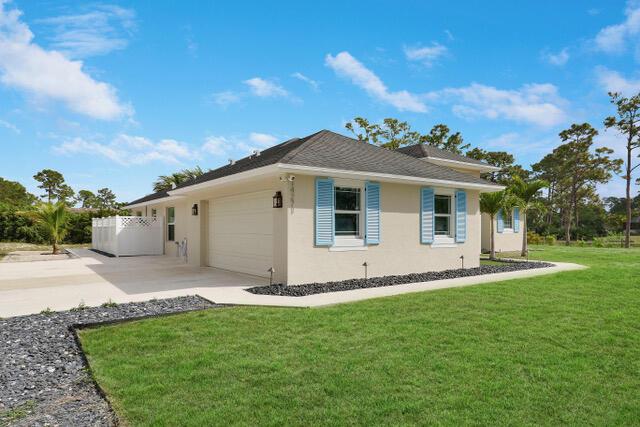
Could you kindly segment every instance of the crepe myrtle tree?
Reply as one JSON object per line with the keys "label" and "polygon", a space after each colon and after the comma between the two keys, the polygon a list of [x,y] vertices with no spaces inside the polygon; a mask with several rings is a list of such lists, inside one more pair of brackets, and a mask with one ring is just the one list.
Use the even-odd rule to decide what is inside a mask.
{"label": "crepe myrtle tree", "polygon": [[480,198],[480,211],[489,215],[490,219],[490,259],[495,261],[495,234],[494,223],[496,217],[501,210],[510,210],[515,204],[515,197],[505,190],[488,193],[481,193]]}
{"label": "crepe myrtle tree", "polygon": [[512,178],[512,182],[508,188],[508,192],[514,197],[513,201],[520,209],[522,220],[522,230],[523,234],[521,256],[526,256],[528,250],[527,233],[527,212],[534,210],[544,212],[545,208],[544,203],[536,198],[541,189],[548,187],[548,183],[543,180],[535,180],[527,182],[517,175]]}

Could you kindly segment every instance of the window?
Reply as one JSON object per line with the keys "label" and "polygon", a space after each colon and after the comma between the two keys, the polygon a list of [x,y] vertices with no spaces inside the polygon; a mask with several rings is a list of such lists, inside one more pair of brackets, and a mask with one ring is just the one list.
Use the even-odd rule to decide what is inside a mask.
{"label": "window", "polygon": [[336,236],[343,236],[360,237],[361,202],[361,189],[349,187],[335,187],[335,232]]}
{"label": "window", "polygon": [[155,218],[157,215],[157,211],[156,209],[152,209],[151,212],[151,216]]}
{"label": "window", "polygon": [[507,211],[509,212],[502,212],[503,220],[503,227],[506,229],[512,229],[513,227],[513,215],[512,211]]}
{"label": "window", "polygon": [[452,211],[451,206],[452,200],[452,196],[448,195],[435,195],[434,200],[434,212],[435,226],[434,233],[436,237],[439,236],[453,237],[451,225],[452,221]]}
{"label": "window", "polygon": [[175,208],[173,207],[168,207],[167,210],[167,240],[170,241],[174,241],[175,239]]}
{"label": "window", "polygon": [[142,211],[136,211],[136,216],[141,217],[142,215]]}

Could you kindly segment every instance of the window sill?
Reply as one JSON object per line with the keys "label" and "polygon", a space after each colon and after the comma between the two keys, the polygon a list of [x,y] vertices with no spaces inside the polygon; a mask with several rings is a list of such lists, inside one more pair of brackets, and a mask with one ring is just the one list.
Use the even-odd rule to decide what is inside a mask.
{"label": "window sill", "polygon": [[333,252],[354,251],[366,251],[367,249],[364,239],[354,238],[336,238],[333,246],[329,246],[329,251]]}
{"label": "window sill", "polygon": [[438,238],[436,237],[431,245],[432,248],[454,248],[458,246],[454,239],[454,238],[445,237],[447,238],[442,237]]}
{"label": "window sill", "polygon": [[511,228],[504,228],[502,232],[504,234],[514,234],[514,230]]}

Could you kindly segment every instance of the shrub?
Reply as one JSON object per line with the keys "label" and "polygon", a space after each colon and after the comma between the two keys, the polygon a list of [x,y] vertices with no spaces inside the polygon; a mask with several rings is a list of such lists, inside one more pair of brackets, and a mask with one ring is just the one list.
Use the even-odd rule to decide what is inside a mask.
{"label": "shrub", "polygon": [[556,244],[556,237],[553,235],[548,235],[544,237],[545,244],[552,246]]}
{"label": "shrub", "polygon": [[593,241],[593,246],[599,248],[601,248],[605,246],[605,242],[604,238],[599,237],[595,237]]}
{"label": "shrub", "polygon": [[530,244],[535,244],[533,245],[541,244],[543,241],[543,237],[535,232],[533,231],[528,231],[527,234],[527,242]]}

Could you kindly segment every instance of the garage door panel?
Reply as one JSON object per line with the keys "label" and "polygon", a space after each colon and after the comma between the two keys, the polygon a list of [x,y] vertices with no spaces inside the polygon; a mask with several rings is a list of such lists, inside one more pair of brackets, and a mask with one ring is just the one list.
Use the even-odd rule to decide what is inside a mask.
{"label": "garage door panel", "polygon": [[209,265],[219,268],[267,277],[270,274],[266,271],[273,265],[273,210],[271,204],[272,191],[265,191],[210,200],[209,231]]}

